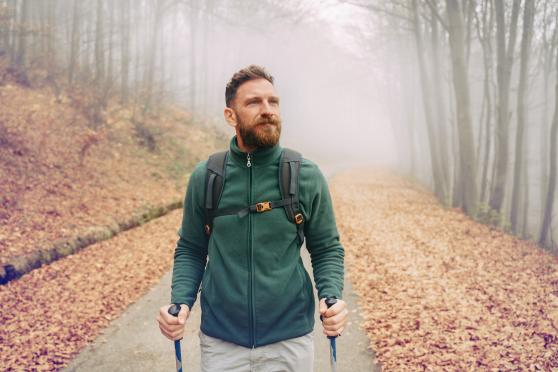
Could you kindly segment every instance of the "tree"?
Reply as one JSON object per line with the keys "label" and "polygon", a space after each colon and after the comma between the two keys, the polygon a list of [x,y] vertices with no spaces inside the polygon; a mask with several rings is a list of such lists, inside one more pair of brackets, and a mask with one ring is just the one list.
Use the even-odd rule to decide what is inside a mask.
{"label": "tree", "polygon": [[517,129],[515,151],[515,159],[510,219],[512,231],[517,231],[519,198],[522,179],[527,178],[527,173],[528,169],[523,167],[524,149],[524,144],[528,143],[525,137],[529,134],[525,129],[525,125],[527,110],[525,99],[528,95],[528,77],[529,59],[533,27],[534,11],[534,0],[525,0],[523,23],[523,32],[521,46],[521,53],[520,70],[517,103]]}
{"label": "tree", "polygon": [[521,0],[514,0],[513,3],[508,42],[506,44],[506,32],[504,1],[495,1],[497,49],[497,71],[498,93],[497,124],[496,130],[495,177],[492,183],[492,188],[490,198],[490,207],[495,211],[500,212],[503,202],[508,158],[509,153],[508,148],[509,143],[508,139],[510,115],[509,110],[510,80],[513,62],[518,14]]}
{"label": "tree", "polygon": [[148,62],[146,70],[146,74],[144,80],[146,88],[145,89],[146,94],[144,110],[148,110],[151,103],[154,80],[155,63],[155,59],[157,48],[157,44],[159,31],[159,27],[163,13],[164,7],[165,7],[164,0],[155,0],[154,5],[153,3],[154,9],[152,23],[151,37],[149,45],[148,56]]}
{"label": "tree", "polygon": [[417,0],[411,0],[412,12],[412,22],[419,68],[419,74],[421,82],[422,96],[427,131],[430,147],[430,157],[434,181],[434,192],[440,200],[445,200],[445,194],[443,174],[441,169],[439,147],[437,144],[437,135],[436,133],[432,107],[430,97],[432,97],[431,85],[424,54],[425,49],[423,39],[419,18],[419,10]]}
{"label": "tree", "polygon": [[21,15],[19,27],[19,38],[17,52],[15,60],[15,63],[24,71],[27,65],[28,61],[27,55],[28,53],[27,41],[30,27],[29,26],[29,0],[22,0],[21,9]]}
{"label": "tree", "polygon": [[473,145],[473,137],[471,119],[471,113],[469,91],[469,85],[467,77],[465,53],[465,39],[463,17],[457,0],[446,0],[447,11],[448,15],[448,24],[449,41],[452,63],[453,81],[456,103],[457,124],[459,143],[459,155],[460,183],[464,186],[463,193],[463,202],[464,210],[472,216],[476,216],[476,206],[477,198],[475,174],[476,174],[476,163]]}
{"label": "tree", "polygon": [[[554,114],[550,134],[550,145],[549,149],[550,169],[546,191],[546,201],[543,213],[543,221],[538,241],[540,245],[545,245],[549,236],[552,223],[552,213],[554,205],[556,190],[556,178],[558,170],[558,153],[557,149],[558,145],[558,80],[557,78],[555,91]],[[556,53],[556,71],[558,75],[558,53]]]}
{"label": "tree", "polygon": [[[449,191],[449,177],[450,166],[448,154],[447,140],[448,136],[446,132],[447,114],[447,109],[445,103],[442,72],[443,70],[441,58],[440,46],[439,24],[441,24],[437,10],[432,6],[430,19],[432,39],[432,71],[434,99],[436,107],[436,132],[438,133],[436,145],[439,147],[437,151],[440,158],[440,164],[442,196],[442,203],[447,199]],[[443,23],[444,31],[448,29]]]}
{"label": "tree", "polygon": [[190,109],[192,113],[192,117],[194,120],[196,113],[196,84],[197,74],[196,63],[197,39],[197,34],[198,4],[198,0],[191,0],[190,19],[190,38],[191,42],[190,51],[190,84],[189,88],[190,92]]}
{"label": "tree", "polygon": [[104,80],[105,69],[104,46],[103,17],[104,19],[103,4],[103,0],[97,0],[96,5],[96,25],[95,48],[95,82],[100,89],[103,84]]}
{"label": "tree", "polygon": [[121,69],[120,73],[121,77],[121,100],[122,104],[127,104],[129,97],[129,82],[128,84],[129,76],[130,54],[130,18],[129,16],[130,0],[120,0],[121,9],[120,7],[121,27],[122,28],[121,35]]}
{"label": "tree", "polygon": [[71,86],[74,82],[74,81],[78,63],[78,58],[80,51],[80,0],[74,0],[73,9],[72,25],[71,36],[71,45],[69,66],[68,73],[68,82]]}

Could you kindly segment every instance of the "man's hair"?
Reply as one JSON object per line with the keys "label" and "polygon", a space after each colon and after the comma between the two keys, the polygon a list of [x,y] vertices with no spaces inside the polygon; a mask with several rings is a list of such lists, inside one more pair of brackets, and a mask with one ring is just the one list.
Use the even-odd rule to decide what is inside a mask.
{"label": "man's hair", "polygon": [[272,85],[274,81],[273,76],[268,73],[265,68],[257,65],[250,65],[235,73],[227,84],[225,93],[226,105],[227,107],[231,107],[231,103],[234,99],[236,95],[238,88],[244,83],[248,81],[262,78],[268,80]]}

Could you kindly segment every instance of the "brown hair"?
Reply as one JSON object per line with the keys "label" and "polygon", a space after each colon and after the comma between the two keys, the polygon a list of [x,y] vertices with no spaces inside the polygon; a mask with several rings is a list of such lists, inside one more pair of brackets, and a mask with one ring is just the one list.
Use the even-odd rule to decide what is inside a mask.
{"label": "brown hair", "polygon": [[230,107],[231,103],[234,99],[237,91],[240,86],[244,83],[248,81],[262,78],[268,81],[273,85],[274,78],[263,67],[256,65],[250,65],[235,73],[227,84],[225,93],[226,105],[228,107]]}

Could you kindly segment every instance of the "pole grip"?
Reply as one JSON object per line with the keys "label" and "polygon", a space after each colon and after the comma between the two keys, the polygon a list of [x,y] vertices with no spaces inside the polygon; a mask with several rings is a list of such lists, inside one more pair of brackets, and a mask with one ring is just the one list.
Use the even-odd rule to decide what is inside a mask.
{"label": "pole grip", "polygon": [[[325,301],[325,305],[326,304],[328,309],[332,306],[337,302],[337,299],[332,297],[327,297]],[[330,340],[335,338],[338,336],[327,336]],[[323,323],[323,317],[324,316],[320,315],[320,319]]]}
{"label": "pole grip", "polygon": [[[332,306],[337,302],[337,299],[333,298],[326,298],[325,302],[328,308],[328,309]],[[333,340],[338,337],[336,336],[327,336],[329,340]]]}
{"label": "pole grip", "polygon": [[180,304],[174,304],[168,309],[168,313],[173,316],[176,317],[177,317],[181,309]]}
{"label": "pole grip", "polygon": [[[178,317],[179,311],[180,313],[181,308],[180,304],[174,304],[168,309],[168,313],[173,316],[176,317]],[[176,340],[174,341],[178,341],[180,340]],[[179,339],[182,340],[182,339],[183,338]]]}
{"label": "pole grip", "polygon": [[329,308],[334,305],[337,301],[337,299],[335,298],[326,298],[325,302],[328,308]]}
{"label": "pole grip", "polygon": [[[328,309],[332,306],[337,302],[337,299],[335,298],[327,297],[325,300],[325,304],[326,304]],[[324,316],[320,315],[320,321],[324,322],[323,321],[323,317]]]}

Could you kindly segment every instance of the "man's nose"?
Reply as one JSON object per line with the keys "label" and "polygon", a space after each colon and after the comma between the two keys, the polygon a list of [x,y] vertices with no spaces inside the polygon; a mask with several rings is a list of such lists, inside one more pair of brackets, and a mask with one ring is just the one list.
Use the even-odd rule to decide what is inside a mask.
{"label": "man's nose", "polygon": [[273,115],[277,114],[277,112],[276,108],[272,105],[271,105],[269,101],[265,100],[263,100],[262,107],[261,115]]}

